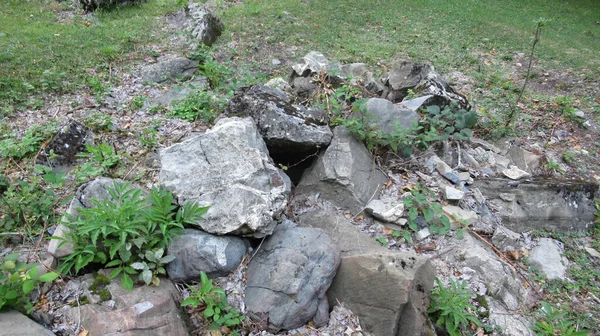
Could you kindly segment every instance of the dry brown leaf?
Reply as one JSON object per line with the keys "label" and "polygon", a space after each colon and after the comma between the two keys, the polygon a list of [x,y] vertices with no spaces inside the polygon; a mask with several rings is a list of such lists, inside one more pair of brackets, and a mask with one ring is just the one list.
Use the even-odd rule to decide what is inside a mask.
{"label": "dry brown leaf", "polygon": [[88,331],[84,329],[77,335],[80,336],[86,336],[88,335]]}
{"label": "dry brown leaf", "polygon": [[359,221],[364,219],[364,215],[362,214],[361,214],[357,216],[356,215],[355,220]]}
{"label": "dry brown leaf", "polygon": [[384,226],[382,229],[382,233],[386,235],[391,235],[393,233],[393,229],[389,228]]}

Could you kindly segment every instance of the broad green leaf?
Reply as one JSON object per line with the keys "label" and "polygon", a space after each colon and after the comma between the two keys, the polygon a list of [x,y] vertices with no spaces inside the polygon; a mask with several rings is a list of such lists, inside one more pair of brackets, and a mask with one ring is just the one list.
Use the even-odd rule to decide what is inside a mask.
{"label": "broad green leaf", "polygon": [[105,265],[105,268],[108,268],[116,266],[121,264],[122,262],[121,260],[117,259],[110,261],[109,263]]}
{"label": "broad green leaf", "polygon": [[130,276],[126,273],[123,273],[121,279],[121,283],[124,288],[130,291],[133,289],[133,281]]}
{"label": "broad green leaf", "polygon": [[196,307],[200,304],[199,300],[194,297],[188,297],[188,298],[182,301],[180,305],[183,306],[191,305],[195,308]]}
{"label": "broad green leaf", "polygon": [[44,274],[37,279],[41,282],[47,283],[45,282],[51,282],[55,280],[55,279],[59,277],[59,274],[54,272],[49,272],[45,274]]}
{"label": "broad green leaf", "polygon": [[24,294],[28,294],[34,289],[35,285],[35,284],[34,280],[25,280],[27,281],[23,282],[23,290]]}

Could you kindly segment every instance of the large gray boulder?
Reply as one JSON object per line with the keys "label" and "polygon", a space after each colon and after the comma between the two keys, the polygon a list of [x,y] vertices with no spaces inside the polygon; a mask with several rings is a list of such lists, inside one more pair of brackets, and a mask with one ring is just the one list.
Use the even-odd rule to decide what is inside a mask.
{"label": "large gray boulder", "polygon": [[386,99],[378,98],[371,98],[367,101],[366,108],[366,117],[370,122],[370,126],[381,130],[383,133],[388,134],[398,130],[407,130],[413,128],[413,121],[418,123],[420,116],[415,111],[407,108],[401,108]]}
{"label": "large gray boulder", "polygon": [[144,66],[141,70],[141,77],[144,82],[153,83],[161,83],[170,80],[179,79],[186,80],[192,78],[198,67],[198,62],[182,57],[180,57],[171,59]]}
{"label": "large gray boulder", "polygon": [[189,3],[187,13],[189,16],[188,29],[191,30],[191,35],[204,45],[211,46],[222,33],[224,27],[221,21],[214,13],[204,6],[194,3]]}
{"label": "large gray boulder", "polygon": [[263,85],[255,85],[251,87],[239,90],[230,100],[225,114],[237,116],[249,116],[253,118],[271,153],[276,152],[298,153],[302,154],[310,151],[314,152],[317,147],[328,145],[332,138],[332,133],[328,126],[312,119],[305,114],[303,110],[292,105],[285,93],[277,89],[273,89]]}
{"label": "large gray boulder", "polygon": [[245,291],[245,303],[249,317],[255,321],[261,323],[271,332],[294,329],[304,325],[312,319],[323,324],[327,322],[328,306],[325,294],[331,283],[340,263],[339,249],[323,231],[318,229],[297,227],[293,222],[287,220],[277,226],[272,236],[266,239],[263,244],[249,264],[246,275],[247,279]]}
{"label": "large gray boulder", "polygon": [[233,236],[216,236],[199,230],[191,229],[186,229],[181,235],[174,238],[169,244],[167,249],[167,253],[176,257],[174,261],[170,262],[167,266],[167,272],[172,281],[187,282],[194,280],[199,281],[201,271],[205,272],[209,277],[216,277],[225,276],[237,268],[241,262],[247,248],[246,240]]}
{"label": "large gray boulder", "polygon": [[132,291],[128,291],[123,288],[119,281],[114,280],[105,288],[111,293],[113,306],[102,304],[89,304],[71,308],[68,312],[69,319],[80,322],[81,326],[90,331],[95,335],[161,336],[189,336],[177,299],[180,293],[168,279],[162,278],[158,287],[145,286],[136,287]]}
{"label": "large gray boulder", "polygon": [[54,336],[54,333],[38,324],[21,313],[17,311],[11,310],[12,311],[0,312],[0,336]]}
{"label": "large gray boulder", "polygon": [[299,225],[323,229],[341,249],[341,265],[327,294],[330,306],[341,303],[359,317],[363,329],[376,335],[406,336],[421,335],[428,317],[429,294],[433,285],[435,270],[428,259],[411,252],[396,252],[385,248],[366,235],[357,231],[356,227],[344,218],[321,210],[304,213],[299,218]]}
{"label": "large gray boulder", "polygon": [[159,175],[159,183],[175,195],[180,205],[190,202],[196,202],[201,206],[209,206],[205,219],[198,222],[201,229],[207,232],[221,235],[230,234],[260,238],[272,233],[277,220],[286,208],[291,186],[289,179],[282,171],[274,166],[268,155],[267,148],[252,119],[222,118],[213,128],[202,134],[167,148],[160,152],[161,168]]}
{"label": "large gray boulder", "polygon": [[593,226],[595,209],[594,199],[598,188],[597,184],[583,182],[539,179],[522,181],[512,181],[504,179],[487,179],[485,180],[476,180],[473,186],[479,189],[488,200],[490,207],[498,212],[504,226],[518,233],[538,229],[569,231],[584,231],[589,229]]}
{"label": "large gray boulder", "polygon": [[372,156],[365,146],[347,131],[345,127],[339,126],[334,129],[334,137],[329,147],[319,156],[311,167],[305,172],[296,189],[294,194],[309,196],[319,194],[321,198],[329,200],[336,205],[354,212],[361,211],[366,204],[386,182],[386,178],[377,168]]}

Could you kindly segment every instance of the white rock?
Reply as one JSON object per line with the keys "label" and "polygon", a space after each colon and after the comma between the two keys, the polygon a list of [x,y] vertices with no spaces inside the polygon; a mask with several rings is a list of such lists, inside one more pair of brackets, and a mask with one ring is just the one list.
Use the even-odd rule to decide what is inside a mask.
{"label": "white rock", "polygon": [[391,200],[373,200],[365,207],[366,211],[374,217],[382,221],[390,223],[398,223],[398,221],[401,217],[404,211],[404,204],[401,202],[394,202]]}
{"label": "white rock", "polygon": [[462,191],[450,186],[445,186],[444,191],[444,195],[445,199],[450,200],[460,200],[464,198],[465,193]]}
{"label": "white rock", "polygon": [[417,232],[415,235],[416,240],[422,240],[428,237],[430,234],[429,228],[424,228]]}
{"label": "white rock", "polygon": [[507,169],[502,170],[502,174],[511,179],[516,180],[527,177],[531,177],[531,174],[518,168],[518,167],[512,165]]}
{"label": "white rock", "polygon": [[585,113],[582,111],[578,109],[575,109],[575,111],[574,115],[577,117],[581,118],[585,118]]}
{"label": "white rock", "polygon": [[567,259],[561,256],[562,249],[557,244],[555,240],[547,238],[541,238],[537,246],[530,250],[529,261],[532,266],[536,267],[549,279],[559,279],[564,278],[568,263]]}

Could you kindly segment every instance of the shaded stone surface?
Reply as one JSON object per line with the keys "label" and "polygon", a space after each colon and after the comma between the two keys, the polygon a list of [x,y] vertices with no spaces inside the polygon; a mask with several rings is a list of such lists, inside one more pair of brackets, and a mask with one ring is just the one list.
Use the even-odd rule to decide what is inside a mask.
{"label": "shaded stone surface", "polygon": [[[60,166],[72,164],[76,158],[76,154],[77,154],[85,150],[85,145],[87,141],[91,140],[92,136],[87,128],[78,121],[73,121],[61,129],[50,142],[42,155],[46,157],[49,163],[53,166]],[[57,156],[51,159],[49,159],[48,154],[52,151]]]}
{"label": "shaded stone surface", "polygon": [[370,126],[374,127],[387,134],[391,133],[397,130],[406,130],[412,128],[412,124],[419,121],[420,117],[415,111],[405,108],[400,108],[387,100],[379,98],[371,98],[367,101],[366,108],[366,116],[370,122]]}
{"label": "shaded stone surface", "polygon": [[491,208],[497,210],[504,226],[518,233],[538,229],[570,231],[571,230],[587,230],[593,226],[595,209],[594,200],[598,185],[591,183],[572,181],[550,180],[539,179],[523,181],[512,181],[504,179],[487,179],[485,180],[476,180],[473,186],[479,188],[482,194],[486,197]]}
{"label": "shaded stone surface", "polygon": [[21,313],[11,309],[10,311],[0,312],[0,336],[54,336],[55,334],[51,331],[38,324]]}
{"label": "shaded stone surface", "polygon": [[190,79],[196,71],[198,67],[198,62],[182,57],[180,57],[144,66],[141,71],[141,77],[144,82],[155,83],[159,83],[179,78],[184,79]]}
{"label": "shaded stone surface", "polygon": [[300,225],[310,227],[319,228],[326,232],[341,249],[341,265],[327,294],[330,305],[334,305],[339,301],[358,316],[364,329],[376,335],[421,335],[427,320],[427,310],[429,303],[429,294],[433,285],[435,270],[427,258],[411,252],[397,252],[384,248],[368,236],[358,231],[352,224],[342,217],[334,215],[322,210],[316,210],[300,215],[299,220]]}
{"label": "shaded stone surface", "polygon": [[175,195],[180,205],[190,202],[196,202],[201,206],[209,206],[205,218],[197,223],[204,231],[220,235],[231,234],[260,238],[271,233],[276,224],[276,220],[283,212],[286,206],[291,186],[289,179],[282,171],[274,166],[268,155],[267,148],[252,118],[223,118],[211,129],[202,134],[167,148],[160,152],[161,168],[159,176],[159,183]]}
{"label": "shaded stone surface", "polygon": [[180,236],[174,237],[168,246],[167,253],[176,257],[173,261],[168,264],[166,269],[169,276],[173,281],[189,282],[193,280],[200,281],[200,271],[204,272],[210,277],[216,277],[225,276],[237,268],[241,262],[247,248],[247,244],[243,239],[233,236],[216,236],[199,230],[191,229],[186,229]]}
{"label": "shaded stone surface", "polygon": [[285,93],[279,90],[270,88],[264,85],[255,85],[250,88],[239,90],[229,102],[226,113],[235,116],[251,116],[256,123],[259,131],[263,137],[271,153],[284,152],[302,154],[309,151],[313,151],[320,146],[327,146],[332,138],[332,133],[328,126],[314,120],[302,112],[304,111],[292,105]]}
{"label": "shaded stone surface", "polygon": [[340,263],[339,249],[322,230],[312,228],[298,227],[290,221],[286,221],[278,225],[272,236],[266,239],[262,247],[250,262],[246,273],[247,281],[245,292],[245,302],[248,315],[256,322],[260,323],[270,331],[275,332],[297,328],[307,323],[320,310],[317,321],[322,324],[329,319],[322,317],[323,312],[328,312],[325,292],[329,287]]}
{"label": "shaded stone surface", "polygon": [[121,286],[120,281],[113,280],[107,287],[111,294],[114,301],[114,307],[98,304],[89,304],[71,308],[68,313],[72,321],[81,321],[81,325],[87,330],[92,331],[94,335],[160,336],[185,336],[189,335],[187,328],[182,317],[177,298],[179,294],[177,290],[168,279],[162,278],[159,286],[154,287],[146,286],[135,287],[131,292],[126,290]]}
{"label": "shaded stone surface", "polygon": [[364,145],[346,131],[346,127],[339,126],[334,129],[334,137],[328,148],[319,156],[315,162],[304,174],[298,186],[295,191],[296,195],[303,195],[310,196],[318,193],[321,198],[329,200],[336,205],[356,212],[362,210],[363,206],[373,197],[386,181],[385,177],[377,168],[370,153]]}

